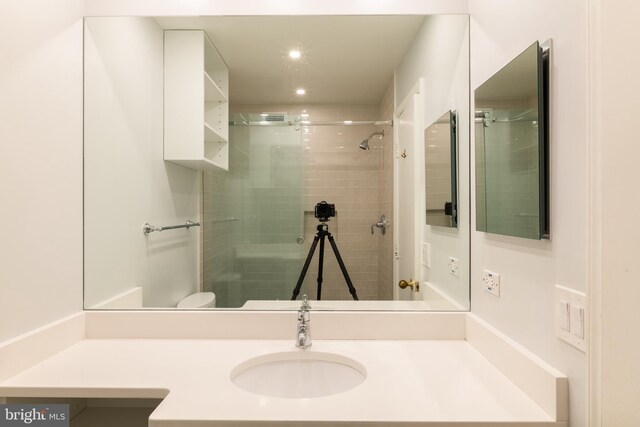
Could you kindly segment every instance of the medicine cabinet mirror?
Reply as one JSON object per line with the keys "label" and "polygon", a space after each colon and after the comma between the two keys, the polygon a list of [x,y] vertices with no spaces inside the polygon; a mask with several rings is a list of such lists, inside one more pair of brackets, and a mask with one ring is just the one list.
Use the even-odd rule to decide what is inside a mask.
{"label": "medicine cabinet mirror", "polygon": [[476,227],[478,231],[531,239],[549,238],[548,122],[547,118],[548,92],[548,50],[536,42],[475,90],[476,213]]}
{"label": "medicine cabinet mirror", "polygon": [[458,205],[457,194],[457,137],[456,112],[448,111],[436,121],[426,128],[424,133],[425,159],[425,192],[426,222],[428,225],[457,228],[457,209]]}
{"label": "medicine cabinet mirror", "polygon": [[[469,306],[469,17],[463,15],[373,16],[87,17],[84,22],[84,300],[86,309],[143,309],[296,310],[304,293],[310,297],[312,310],[467,310]],[[449,228],[427,226],[424,219],[423,130],[453,105],[458,111],[461,182],[449,184],[446,197],[437,197],[438,210],[451,201],[453,214],[447,217]],[[291,299],[319,224],[313,209],[321,200],[335,205],[335,214],[327,222],[359,299],[354,301],[328,241],[325,252],[321,302],[317,299],[318,253],[314,255],[296,301]],[[442,143],[451,151],[452,113],[447,113],[442,126]],[[431,244],[431,267],[427,270],[420,258],[422,242]],[[408,234],[396,231],[409,205]],[[399,279],[420,281],[413,289],[399,289]],[[448,259],[459,260],[459,275],[449,274]],[[409,260],[410,270],[398,274],[398,259]],[[446,176],[455,179],[455,161],[449,162]],[[407,198],[394,202],[400,185]],[[415,91],[423,81],[430,90]]]}

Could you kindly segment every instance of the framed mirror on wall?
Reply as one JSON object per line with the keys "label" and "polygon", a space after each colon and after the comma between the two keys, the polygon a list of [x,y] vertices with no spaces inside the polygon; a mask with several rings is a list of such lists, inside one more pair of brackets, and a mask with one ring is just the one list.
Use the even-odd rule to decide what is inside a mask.
{"label": "framed mirror on wall", "polygon": [[458,228],[458,193],[457,188],[458,184],[457,173],[457,121],[456,112],[449,110],[424,130],[425,170],[425,210],[426,224],[436,226]]}
{"label": "framed mirror on wall", "polygon": [[531,239],[544,239],[550,237],[549,211],[549,180],[548,93],[549,41],[542,45],[536,42],[475,90],[476,214],[476,227],[478,231]]}
{"label": "framed mirror on wall", "polygon": [[[170,308],[282,310],[299,308],[299,302],[290,300],[318,226],[313,207],[322,200],[335,205],[336,215],[328,222],[360,301],[353,301],[334,256],[325,256],[322,301],[312,301],[313,309],[352,310],[466,310],[469,306],[469,167],[469,17],[465,15],[390,16],[86,17],[84,23],[84,298],[86,309],[163,309]],[[408,162],[416,161],[413,198],[424,201],[423,159],[410,150],[422,148],[424,127],[455,104],[463,121],[458,147],[463,160],[455,218],[457,226],[429,233],[423,219],[409,233],[431,243],[432,266],[428,275],[420,270],[420,251],[397,237],[394,207],[409,204],[393,200],[398,187],[408,182],[407,172],[395,179],[394,149],[400,123],[395,121],[398,99],[404,98],[419,78],[437,88],[420,94],[422,107],[413,118]],[[417,268],[408,275],[430,285],[399,299],[395,277],[398,245],[400,257],[415,259]],[[317,257],[309,268],[299,295],[316,296]],[[447,257],[460,259],[460,275],[454,279],[447,271]],[[417,205],[410,212],[417,218],[425,210]]]}

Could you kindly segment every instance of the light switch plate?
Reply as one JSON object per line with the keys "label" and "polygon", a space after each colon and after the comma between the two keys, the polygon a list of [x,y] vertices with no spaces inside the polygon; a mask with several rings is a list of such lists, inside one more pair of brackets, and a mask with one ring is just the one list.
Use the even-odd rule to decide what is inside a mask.
{"label": "light switch plate", "polygon": [[431,248],[429,243],[423,241],[422,246],[422,265],[428,268],[431,268],[430,250]]}
{"label": "light switch plate", "polygon": [[[555,291],[555,313],[556,323],[555,321],[556,336],[571,345],[581,350],[586,352],[586,341],[588,321],[586,306],[586,294],[556,284]],[[568,320],[568,328],[565,328],[565,324]]]}
{"label": "light switch plate", "polygon": [[483,274],[482,283],[486,291],[491,293],[496,296],[500,296],[500,275],[494,272],[487,270],[483,270]]}
{"label": "light switch plate", "polygon": [[454,276],[459,277],[460,270],[459,267],[459,259],[454,257],[449,257],[448,259],[448,263],[449,273]]}
{"label": "light switch plate", "polygon": [[570,302],[565,300],[560,300],[556,302],[556,316],[558,320],[560,329],[563,331],[570,331],[570,323],[571,325],[570,319],[571,315],[570,308]]}
{"label": "light switch plate", "polygon": [[584,307],[578,305],[570,304],[570,330],[573,335],[574,336],[580,339],[584,339]]}

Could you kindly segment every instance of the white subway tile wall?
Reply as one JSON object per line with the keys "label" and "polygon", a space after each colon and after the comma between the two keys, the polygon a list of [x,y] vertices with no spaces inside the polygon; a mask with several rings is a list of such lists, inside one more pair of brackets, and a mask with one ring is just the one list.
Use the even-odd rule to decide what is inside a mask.
{"label": "white subway tile wall", "polygon": [[[393,126],[382,126],[385,134],[382,146],[382,152],[379,176],[378,197],[378,209],[380,213],[385,215],[391,226],[387,228],[385,235],[378,233],[378,300],[393,300],[393,223],[394,219],[393,212],[393,200],[394,152],[393,147],[394,143]],[[378,119],[382,121],[393,120],[394,102],[394,89],[393,80],[391,80],[379,105],[378,114]]]}
{"label": "white subway tile wall", "polygon": [[494,233],[532,238],[539,235],[539,162],[537,121],[526,117],[515,120],[507,120],[510,115],[521,116],[523,110],[527,111],[536,106],[537,98],[529,98],[525,104],[504,101],[492,112],[499,119],[487,127],[480,123],[475,123],[476,147],[476,219],[479,229]]}
{"label": "white subway tile wall", "polygon": [[[222,170],[204,171],[202,185],[203,195],[201,206],[202,211],[201,220],[201,240],[202,244],[201,255],[202,262],[201,269],[201,291],[216,293],[216,304],[223,307],[228,304],[228,288],[223,285],[227,280],[230,269],[229,242],[230,222],[217,220],[229,217],[229,184],[228,173]],[[214,283],[221,285],[214,287]]]}

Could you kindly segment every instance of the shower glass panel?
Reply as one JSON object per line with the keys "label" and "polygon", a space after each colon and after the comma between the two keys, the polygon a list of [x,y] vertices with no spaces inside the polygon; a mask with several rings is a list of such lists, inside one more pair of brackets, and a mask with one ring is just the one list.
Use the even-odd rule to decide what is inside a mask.
{"label": "shower glass panel", "polygon": [[[204,221],[202,286],[204,291],[211,291],[216,293],[216,306],[222,308],[242,307],[247,300],[285,300],[290,298],[306,255],[303,240],[304,213],[302,203],[302,187],[304,180],[304,164],[301,160],[301,138],[299,128],[281,123],[263,126],[230,126],[229,171],[205,172],[203,179],[203,215]],[[265,119],[259,115],[236,114],[231,117],[231,123],[261,122]]]}

